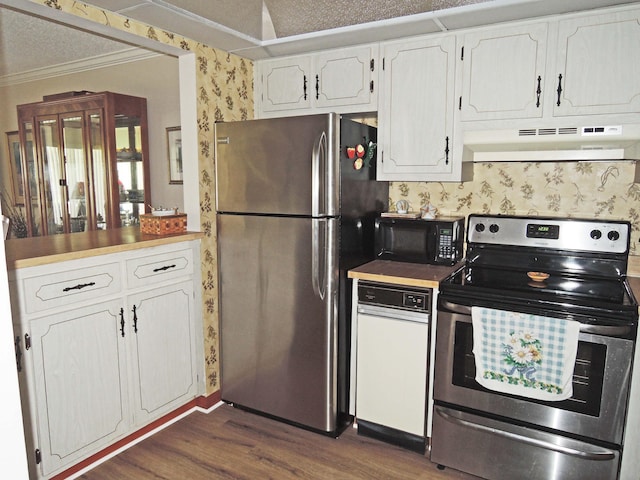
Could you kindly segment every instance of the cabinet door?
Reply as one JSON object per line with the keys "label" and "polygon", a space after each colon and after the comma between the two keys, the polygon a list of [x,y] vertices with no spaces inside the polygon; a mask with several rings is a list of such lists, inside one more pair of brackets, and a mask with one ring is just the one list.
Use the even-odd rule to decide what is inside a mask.
{"label": "cabinet door", "polygon": [[379,114],[379,142],[383,145],[380,150],[382,163],[378,171],[378,180],[429,180],[431,174],[447,174],[452,172],[453,111],[454,100],[453,96],[455,63],[455,37],[448,37],[390,44],[384,47],[384,66]]}
{"label": "cabinet door", "polygon": [[543,85],[547,38],[547,23],[514,28],[504,28],[465,35],[463,49],[463,88],[460,106],[462,121],[519,118],[541,118],[543,111],[542,93],[547,89]]}
{"label": "cabinet door", "polygon": [[311,77],[311,56],[302,56],[290,58],[260,62],[260,73],[262,88],[261,104],[263,112],[275,112],[310,108],[313,89]]}
{"label": "cabinet door", "polygon": [[317,55],[315,72],[313,93],[316,107],[326,107],[356,105],[366,105],[367,109],[375,110],[377,106],[376,82],[374,76],[377,67],[375,59],[377,55],[377,47],[364,47],[352,49],[332,51]]}
{"label": "cabinet door", "polygon": [[131,320],[128,333],[132,341],[132,379],[135,386],[134,396],[135,400],[134,410],[137,424],[156,418],[176,408],[195,396],[197,387],[194,347],[194,306],[193,281],[188,281],[178,284],[156,289],[130,296],[128,302],[129,316]]}
{"label": "cabinet door", "polygon": [[30,321],[39,445],[42,457],[42,473],[46,476],[106,446],[125,432],[130,425],[127,408],[125,342],[120,330],[120,301],[111,301]]}
{"label": "cabinet door", "polygon": [[581,18],[559,22],[558,47],[554,89],[560,90],[554,103],[554,116],[573,115],[623,113],[631,113],[640,111],[640,24],[640,11],[635,11]]}

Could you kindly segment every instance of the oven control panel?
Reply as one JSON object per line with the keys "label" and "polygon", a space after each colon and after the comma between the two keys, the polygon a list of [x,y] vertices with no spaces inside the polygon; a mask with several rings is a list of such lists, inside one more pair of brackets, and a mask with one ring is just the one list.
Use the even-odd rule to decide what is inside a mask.
{"label": "oven control panel", "polygon": [[469,215],[467,241],[471,243],[479,243],[533,247],[594,252],[624,254],[628,253],[630,237],[630,223],[622,221],[612,221],[593,219],[580,219],[545,217],[493,216],[489,215]]}

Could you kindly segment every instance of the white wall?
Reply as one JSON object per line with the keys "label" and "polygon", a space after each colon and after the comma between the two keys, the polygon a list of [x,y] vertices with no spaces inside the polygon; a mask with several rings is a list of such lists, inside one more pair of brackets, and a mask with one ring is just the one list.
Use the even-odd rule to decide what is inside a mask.
{"label": "white wall", "polygon": [[0,464],[2,471],[2,477],[19,480],[28,478],[28,471],[20,399],[16,361],[14,350],[12,321],[8,283],[6,267],[5,248],[4,242],[0,240],[0,264],[4,266],[0,270]]}
{"label": "white wall", "polygon": [[95,92],[108,91],[147,98],[149,128],[151,199],[153,205],[176,206],[183,210],[183,185],[170,185],[167,155],[166,134],[166,127],[180,126],[180,105],[178,59],[170,56],[162,55],[148,59],[50,78],[27,83],[0,87],[0,130],[2,147],[0,151],[0,185],[10,192],[10,181],[6,158],[8,154],[4,132],[18,130],[16,105],[41,101],[43,96],[62,92],[86,90]]}

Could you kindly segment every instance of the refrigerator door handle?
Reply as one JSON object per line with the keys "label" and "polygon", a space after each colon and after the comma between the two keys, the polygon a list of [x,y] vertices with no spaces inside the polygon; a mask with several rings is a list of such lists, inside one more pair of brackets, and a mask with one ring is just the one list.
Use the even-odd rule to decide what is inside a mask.
{"label": "refrigerator door handle", "polygon": [[321,207],[323,210],[326,206],[326,187],[324,184],[324,178],[322,174],[325,168],[327,149],[327,139],[326,132],[323,131],[318,138],[313,146],[312,155],[312,216],[317,217],[321,215]]}
{"label": "refrigerator door handle", "polygon": [[326,226],[326,220],[313,218],[312,221],[312,284],[315,294],[323,301],[326,295],[326,287],[325,266],[327,261],[326,236],[327,229]]}

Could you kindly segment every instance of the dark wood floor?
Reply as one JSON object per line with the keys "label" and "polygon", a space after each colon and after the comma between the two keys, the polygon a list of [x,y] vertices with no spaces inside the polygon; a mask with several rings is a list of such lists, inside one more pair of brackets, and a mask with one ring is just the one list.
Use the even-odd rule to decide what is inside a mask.
{"label": "dark wood floor", "polygon": [[337,439],[327,437],[224,405],[208,414],[195,412],[79,477],[86,480],[143,479],[239,479],[254,480],[258,479],[367,480],[470,480],[478,478],[450,469],[441,471],[424,456],[384,443],[358,435],[354,428],[349,428]]}

